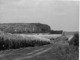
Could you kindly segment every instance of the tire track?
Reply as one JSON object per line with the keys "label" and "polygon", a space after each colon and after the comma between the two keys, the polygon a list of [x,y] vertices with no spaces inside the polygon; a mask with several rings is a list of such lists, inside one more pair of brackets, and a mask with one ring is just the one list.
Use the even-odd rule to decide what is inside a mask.
{"label": "tire track", "polygon": [[[32,52],[25,54],[28,55],[35,53],[44,49],[45,48],[40,48],[40,49],[32,51]],[[11,55],[21,54],[23,53],[18,53],[12,54],[14,53],[8,53],[10,54],[6,54],[0,55],[1,58],[6,56]]]}
{"label": "tire track", "polygon": [[19,58],[13,59],[14,60],[19,60],[29,58],[31,58],[41,54],[46,52],[50,50],[51,49],[53,48],[51,47],[49,48],[48,48],[44,50],[38,52],[29,56],[27,56]]}
{"label": "tire track", "polygon": [[[14,50],[12,50],[10,53],[9,51],[7,52],[6,50],[7,53],[0,53],[0,59],[1,57],[4,57],[8,55],[16,55],[16,54],[22,54],[22,53],[15,53],[16,51],[24,51],[28,49],[33,49],[30,47],[30,48],[24,48],[24,49],[23,48],[20,48],[20,49],[14,49]],[[36,50],[36,47],[34,51],[31,51],[31,52],[35,52],[42,49],[42,48],[47,47],[47,45],[43,46],[42,48],[39,48]],[[28,53],[28,54],[31,54],[31,53]],[[20,49],[21,49],[21,50]],[[9,52],[9,53],[8,52]],[[14,53],[15,53],[15,54]]]}
{"label": "tire track", "polygon": [[28,55],[34,54],[35,53],[44,49],[45,48],[41,48],[41,49],[36,50],[27,54]]}
{"label": "tire track", "polygon": [[[3,54],[1,52],[0,57],[3,57],[7,55],[10,55],[13,54],[13,52],[19,51],[20,49],[16,49],[11,51],[10,53],[7,54],[7,53],[3,53]],[[26,48],[26,49],[30,49],[30,48]],[[18,54],[17,52],[16,54]],[[23,49],[23,50],[25,50]],[[8,51],[8,52],[10,52]],[[22,49],[22,48],[21,48]],[[7,51],[6,51],[7,52]]]}

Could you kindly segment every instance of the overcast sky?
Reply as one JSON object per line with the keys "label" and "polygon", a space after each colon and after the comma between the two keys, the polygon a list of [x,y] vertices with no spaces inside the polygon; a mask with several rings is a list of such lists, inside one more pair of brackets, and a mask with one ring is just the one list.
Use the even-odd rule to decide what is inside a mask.
{"label": "overcast sky", "polygon": [[79,29],[79,10],[78,1],[68,1],[64,0],[66,1],[54,0],[56,1],[52,0],[0,0],[0,23],[11,23],[9,22],[13,23],[17,22],[22,23],[36,23],[34,22],[38,23],[42,23],[47,24],[51,26],[51,29],[55,30],[59,30],[72,31],[78,31]]}

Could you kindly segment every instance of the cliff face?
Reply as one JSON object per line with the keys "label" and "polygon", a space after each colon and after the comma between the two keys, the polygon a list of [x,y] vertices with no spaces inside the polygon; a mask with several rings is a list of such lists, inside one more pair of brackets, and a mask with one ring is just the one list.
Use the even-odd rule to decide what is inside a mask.
{"label": "cliff face", "polygon": [[2,23],[4,24],[0,24],[0,30],[5,32],[12,33],[46,33],[50,32],[51,29],[49,28],[51,27],[45,24],[35,23]]}

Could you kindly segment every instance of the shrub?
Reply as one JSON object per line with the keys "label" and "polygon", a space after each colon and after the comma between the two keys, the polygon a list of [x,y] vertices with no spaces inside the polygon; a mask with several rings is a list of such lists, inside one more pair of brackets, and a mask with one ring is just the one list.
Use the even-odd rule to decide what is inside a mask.
{"label": "shrub", "polygon": [[64,32],[61,30],[58,31],[58,30],[53,31],[55,30],[51,30],[50,33],[51,34],[62,34]]}
{"label": "shrub", "polygon": [[69,43],[70,45],[79,46],[79,34],[77,33],[75,34],[74,35],[74,36],[70,41]]}

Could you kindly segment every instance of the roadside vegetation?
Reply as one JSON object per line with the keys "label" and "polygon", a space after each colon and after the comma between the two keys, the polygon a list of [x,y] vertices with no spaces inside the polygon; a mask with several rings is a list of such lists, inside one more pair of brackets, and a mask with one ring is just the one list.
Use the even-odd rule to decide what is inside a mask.
{"label": "roadside vegetation", "polygon": [[[56,42],[55,40],[55,44],[54,42],[52,49],[49,51],[40,55],[33,58],[27,60],[79,60],[79,33],[78,35],[77,33],[73,35],[75,36],[68,42],[69,44],[70,45],[66,45],[67,41],[65,41],[65,43],[64,43],[64,41],[65,39],[63,37],[61,38],[58,37]],[[22,60],[24,60],[23,58]]]}
{"label": "roadside vegetation", "polygon": [[[50,41],[46,40],[35,39],[28,37],[24,38],[21,36],[15,34],[5,33],[1,32],[0,35],[0,49],[1,51],[2,49],[2,53],[0,50],[1,53],[2,54],[8,53],[12,53],[12,54],[4,56],[3,57],[1,60],[6,60],[4,59],[9,60],[10,59],[11,60],[16,58],[14,57],[18,58],[16,57],[20,58],[24,56],[25,57],[29,57],[25,55],[28,53],[24,53],[27,52],[31,50],[31,51],[35,50],[33,51],[37,50],[35,48],[35,46],[42,46],[40,47],[36,47],[37,49],[41,48],[45,48],[46,47],[42,45],[47,45],[49,47],[50,47],[52,48],[48,51],[44,53],[37,55],[36,54],[41,53],[39,52],[38,52],[34,54],[29,55],[34,57],[30,58],[24,58],[20,60],[79,60],[79,34],[74,34],[74,36],[69,42],[66,37],[62,35],[63,36],[58,37],[55,39]],[[31,47],[30,50],[29,50],[25,47]],[[16,53],[12,52],[12,50],[16,52]],[[23,54],[22,51],[23,53],[23,49],[24,50],[25,50]],[[21,54],[15,54],[17,53],[21,53]],[[3,53],[3,51],[4,49],[5,51]],[[19,50],[16,50],[14,49],[18,49]],[[19,49],[20,47],[22,49]],[[46,44],[50,44],[48,45]],[[36,56],[34,56],[35,54]]]}
{"label": "roadside vegetation", "polygon": [[19,36],[15,34],[5,33],[1,32],[0,35],[0,50],[12,49],[16,49],[26,47],[31,47],[40,46],[48,44],[50,44],[50,41],[38,39],[33,39],[29,37],[24,38],[21,36]]}
{"label": "roadside vegetation", "polygon": [[[59,46],[54,46],[51,50],[38,56],[36,56],[33,58],[27,59],[30,60],[79,60],[79,53],[77,49],[76,51],[76,47],[72,46],[63,46],[65,47]],[[22,60],[24,60],[23,58]],[[27,60],[26,58],[25,60]]]}
{"label": "roadside vegetation", "polygon": [[70,40],[69,44],[72,45],[79,47],[79,33],[75,33],[77,34],[74,34],[73,38]]}

